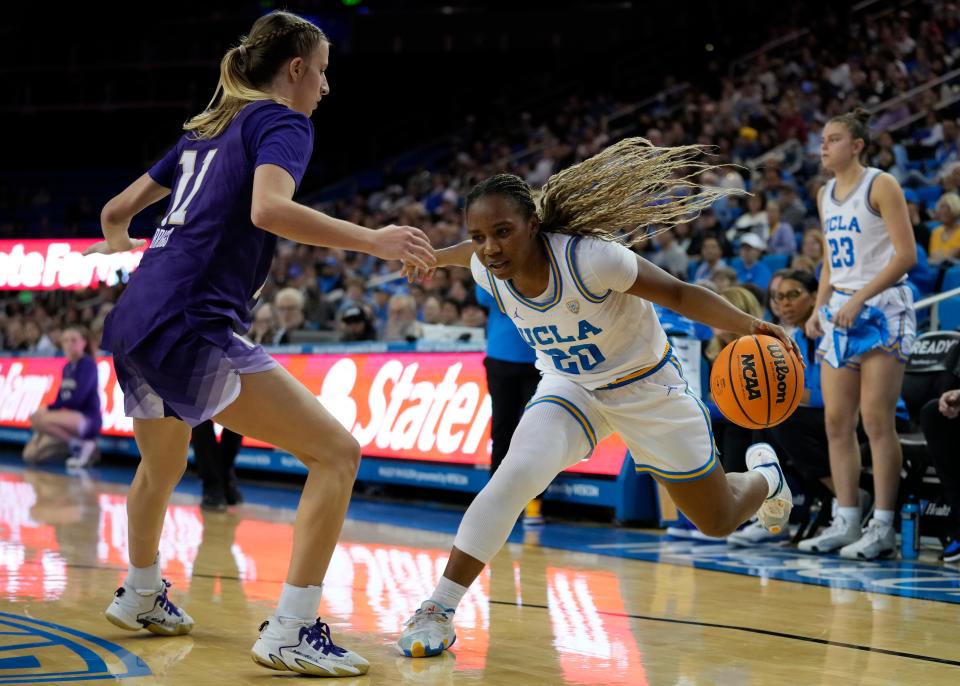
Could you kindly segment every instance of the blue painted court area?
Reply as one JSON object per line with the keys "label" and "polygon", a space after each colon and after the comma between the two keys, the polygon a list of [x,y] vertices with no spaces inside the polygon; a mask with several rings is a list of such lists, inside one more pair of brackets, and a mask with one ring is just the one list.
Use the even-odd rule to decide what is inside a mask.
{"label": "blue painted court area", "polygon": [[[150,676],[152,671],[142,660],[125,649],[104,639],[63,626],[0,611],[0,684],[62,683]],[[64,671],[64,651],[72,652],[72,661],[76,661],[77,669]],[[55,657],[60,669],[45,670],[46,656]]]}
{"label": "blue painted court area", "polygon": [[[807,555],[789,547],[766,546],[745,548],[721,544],[674,540],[657,533],[597,524],[550,523],[538,531],[539,545],[550,548],[702,569],[819,586],[960,604],[960,566],[907,561],[856,562],[829,555]],[[462,517],[462,509],[425,503],[414,504],[377,502],[357,497],[351,502],[348,517],[358,521],[395,525],[413,529],[451,534],[451,542]],[[293,487],[258,485],[245,481],[243,488],[247,503],[294,509],[299,499],[299,491]],[[133,471],[125,467],[108,466],[88,470],[92,478],[114,483],[130,483]],[[176,490],[200,497],[200,483],[194,476],[187,476]],[[0,458],[0,469],[4,463],[21,468],[20,461],[8,452]],[[518,525],[511,534],[510,542],[524,544],[524,530]],[[52,465],[43,469],[60,472],[62,466]]]}

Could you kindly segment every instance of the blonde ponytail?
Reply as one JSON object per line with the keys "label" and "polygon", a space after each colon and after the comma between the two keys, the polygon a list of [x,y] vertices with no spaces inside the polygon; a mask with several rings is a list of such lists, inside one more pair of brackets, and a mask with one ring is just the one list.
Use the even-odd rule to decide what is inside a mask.
{"label": "blonde ponytail", "polygon": [[209,139],[220,135],[244,107],[252,102],[271,99],[281,104],[290,105],[284,99],[266,92],[265,88],[283,65],[295,56],[305,59],[322,43],[329,43],[324,33],[312,23],[289,12],[276,11],[263,16],[255,22],[248,37],[243,37],[239,45],[228,50],[220,62],[220,78],[214,94],[206,109],[186,122],[183,130],[194,132],[197,139]]}

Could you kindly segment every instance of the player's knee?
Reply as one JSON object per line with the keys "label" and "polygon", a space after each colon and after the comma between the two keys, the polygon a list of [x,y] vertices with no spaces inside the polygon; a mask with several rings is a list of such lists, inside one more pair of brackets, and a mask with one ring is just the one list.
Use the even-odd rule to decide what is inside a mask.
{"label": "player's knee", "polygon": [[734,532],[741,522],[737,521],[734,513],[731,509],[730,511],[720,511],[713,514],[713,516],[701,518],[702,522],[691,519],[700,531],[705,535],[718,538],[723,538]]}
{"label": "player's knee", "polygon": [[354,479],[358,470],[361,456],[361,449],[359,444],[353,436],[345,430],[340,430],[333,436],[318,437],[313,442],[314,450],[310,450],[307,454],[298,456],[309,469],[318,468],[340,474],[345,478]]}
{"label": "player's knee", "polygon": [[855,418],[852,418],[843,413],[826,413],[824,418],[825,424],[825,429],[829,440],[834,441],[851,439],[856,431]]}
{"label": "player's knee", "polygon": [[861,414],[865,433],[872,440],[880,439],[892,436],[896,433],[894,414],[888,410],[880,410],[880,411],[864,408]]}
{"label": "player's knee", "polygon": [[528,460],[521,463],[515,462],[506,469],[501,468],[493,477],[495,490],[499,485],[504,486],[503,490],[513,493],[524,505],[543,491],[560,470],[536,462],[532,460]]}

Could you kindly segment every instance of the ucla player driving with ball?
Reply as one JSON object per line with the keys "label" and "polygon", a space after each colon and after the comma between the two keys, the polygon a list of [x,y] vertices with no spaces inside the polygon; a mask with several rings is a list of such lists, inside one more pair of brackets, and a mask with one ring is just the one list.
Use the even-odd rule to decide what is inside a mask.
{"label": "ucla player driving with ball", "polygon": [[[901,390],[904,368],[917,330],[912,295],[905,276],[917,261],[916,246],[904,194],[892,175],[862,164],[860,160],[870,140],[869,113],[859,110],[834,118],[823,128],[821,154],[823,166],[835,175],[819,193],[819,207],[826,245],[816,310],[805,326],[809,337],[823,336],[817,354],[828,363],[820,367],[832,479],[835,486],[838,507],[832,523],[822,534],[799,543],[799,549],[814,552],[838,551],[848,559],[871,559],[895,554],[894,516],[903,454],[895,430],[895,409]],[[860,454],[856,431],[860,416],[871,447],[876,509],[867,527],[861,531],[859,498]]]}
{"label": "ucla player driving with ball", "polygon": [[[439,264],[471,267],[476,283],[489,292],[535,352],[542,379],[519,424],[502,465],[472,503],[460,525],[446,569],[434,593],[406,624],[397,646],[409,657],[437,655],[454,643],[453,614],[468,587],[505,542],[524,505],[544,489],[559,472],[589,456],[599,440],[616,431],[625,441],[639,471],[650,473],[665,485],[674,501],[705,534],[724,537],[757,512],[762,523],[775,532],[785,526],[793,503],[774,452],[767,444],[755,445],[747,455],[748,473],[725,474],[719,463],[707,411],[690,389],[651,303],[656,303],[714,327],[741,334],[766,333],[794,347],[782,328],[745,314],[708,289],[684,283],[632,252],[627,246],[644,238],[635,227],[666,227],[705,208],[726,191],[701,187],[687,176],[700,149],[693,147],[657,148],[640,138],[627,139],[547,180],[538,210],[529,185],[514,175],[498,175],[481,182],[467,195],[465,213],[469,241],[435,252]],[[407,273],[415,277],[419,270],[408,264]]]}

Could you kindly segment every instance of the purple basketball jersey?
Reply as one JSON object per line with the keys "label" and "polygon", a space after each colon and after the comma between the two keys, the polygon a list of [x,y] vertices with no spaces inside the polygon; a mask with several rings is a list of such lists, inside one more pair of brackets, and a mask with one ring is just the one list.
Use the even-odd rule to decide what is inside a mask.
{"label": "purple basketball jersey", "polygon": [[148,173],[156,182],[171,189],[170,201],[139,268],[132,274],[126,290],[104,325],[103,347],[116,353],[134,353],[158,363],[186,331],[193,331],[223,350],[228,346],[232,332],[245,333],[249,326],[251,307],[268,274],[277,237],[254,226],[250,220],[254,170],[261,164],[276,164],[289,172],[299,187],[313,148],[313,129],[309,118],[269,99],[247,105],[217,138],[200,140],[188,132]]}
{"label": "purple basketball jersey", "polygon": [[277,237],[254,226],[250,220],[254,170],[261,164],[274,164],[288,171],[299,186],[312,152],[313,130],[309,118],[271,100],[248,104],[219,137],[203,141],[186,134],[148,173],[158,183],[171,189],[171,198],[150,245],[123,295],[105,321],[102,348],[113,352],[118,381],[124,393],[126,415],[146,419],[174,416],[194,426],[217,414],[240,393],[240,375],[265,371],[277,364],[261,347],[237,336],[249,328],[250,308],[268,275]]}

